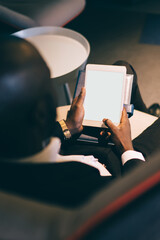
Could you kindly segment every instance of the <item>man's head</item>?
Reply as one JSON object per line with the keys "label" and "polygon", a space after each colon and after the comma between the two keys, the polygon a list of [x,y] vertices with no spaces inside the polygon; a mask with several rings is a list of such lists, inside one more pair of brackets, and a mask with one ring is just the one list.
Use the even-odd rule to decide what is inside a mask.
{"label": "man's head", "polygon": [[42,141],[51,136],[54,123],[56,116],[56,100],[52,89],[49,69],[39,53],[30,43],[22,39],[10,36],[1,39],[0,42],[0,112],[0,156],[5,157],[21,157],[36,153],[41,147]]}

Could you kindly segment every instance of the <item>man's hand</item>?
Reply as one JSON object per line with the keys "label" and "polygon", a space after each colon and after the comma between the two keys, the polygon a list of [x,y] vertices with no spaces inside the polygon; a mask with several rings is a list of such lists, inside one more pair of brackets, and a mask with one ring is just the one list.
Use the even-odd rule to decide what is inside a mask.
{"label": "man's hand", "polygon": [[84,117],[84,109],[83,105],[86,93],[86,92],[85,88],[82,88],[81,92],[78,97],[75,98],[72,103],[70,110],[69,110],[67,115],[66,124],[72,135],[79,133],[83,130],[82,122]]}
{"label": "man's hand", "polygon": [[[119,126],[115,126],[111,121],[112,120],[107,119],[103,119],[104,124],[109,128],[109,131],[107,137],[106,135],[106,139],[110,136],[112,140],[115,144],[117,149],[121,156],[125,151],[129,150],[133,150],[133,147],[131,137],[131,132],[130,125],[126,110],[124,107],[122,114],[121,120]],[[102,132],[100,134],[102,135],[106,133]]]}

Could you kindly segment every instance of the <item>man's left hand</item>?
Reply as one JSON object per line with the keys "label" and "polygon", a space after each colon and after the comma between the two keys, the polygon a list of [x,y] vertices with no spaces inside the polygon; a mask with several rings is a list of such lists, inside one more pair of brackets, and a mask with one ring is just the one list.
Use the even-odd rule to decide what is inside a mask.
{"label": "man's left hand", "polygon": [[68,128],[72,135],[80,133],[83,129],[82,122],[83,122],[84,114],[84,109],[83,105],[86,93],[86,91],[84,87],[81,90],[81,92],[78,97],[75,98],[72,103],[70,110],[69,110],[67,115],[66,124]]}

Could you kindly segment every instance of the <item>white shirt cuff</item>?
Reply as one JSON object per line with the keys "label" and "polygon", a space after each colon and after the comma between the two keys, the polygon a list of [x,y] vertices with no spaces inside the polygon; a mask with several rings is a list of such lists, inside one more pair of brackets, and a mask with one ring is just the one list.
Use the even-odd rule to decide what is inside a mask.
{"label": "white shirt cuff", "polygon": [[123,165],[128,161],[134,159],[138,159],[144,161],[145,161],[144,157],[143,157],[142,153],[132,150],[129,150],[125,152],[121,155],[122,165]]}

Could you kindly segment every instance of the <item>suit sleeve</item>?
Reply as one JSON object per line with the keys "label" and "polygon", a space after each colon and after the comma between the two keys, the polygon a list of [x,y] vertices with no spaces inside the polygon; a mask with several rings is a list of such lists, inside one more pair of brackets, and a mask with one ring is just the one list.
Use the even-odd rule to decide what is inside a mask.
{"label": "suit sleeve", "polygon": [[121,157],[123,169],[122,170],[123,174],[124,173],[128,172],[137,166],[141,165],[145,163],[145,159],[143,155],[142,154],[142,153],[132,150],[127,150],[129,151],[124,152]]}
{"label": "suit sleeve", "polygon": [[58,137],[61,141],[63,144],[64,140],[64,135],[61,127],[59,123],[60,122],[56,122],[55,127],[53,131],[54,134],[53,135],[54,137]]}
{"label": "suit sleeve", "polygon": [[134,168],[143,164],[145,164],[145,161],[143,161],[140,159],[131,159],[125,163],[122,169],[122,173],[125,174],[134,169]]}

